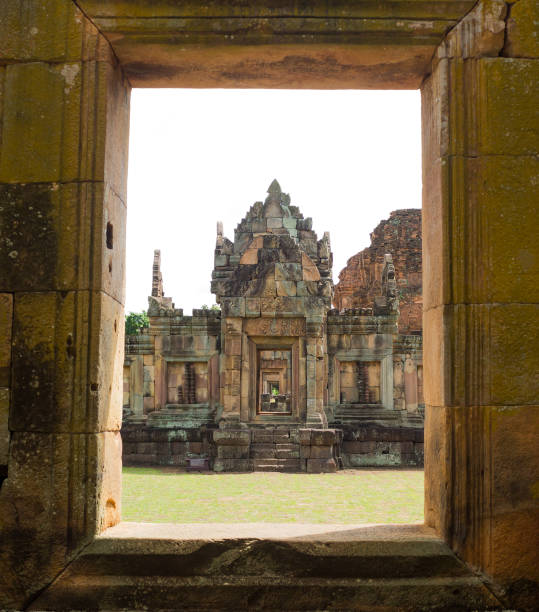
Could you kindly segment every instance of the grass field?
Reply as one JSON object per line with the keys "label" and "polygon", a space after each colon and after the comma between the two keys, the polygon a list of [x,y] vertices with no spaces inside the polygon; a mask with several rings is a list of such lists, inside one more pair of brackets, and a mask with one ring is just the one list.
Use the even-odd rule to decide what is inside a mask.
{"label": "grass field", "polygon": [[250,522],[349,523],[405,523],[423,521],[423,470],[346,470],[331,474],[305,474],[261,472],[236,474],[182,473],[170,468],[123,468],[123,497],[122,520],[144,522],[203,523],[211,522],[232,523]]}

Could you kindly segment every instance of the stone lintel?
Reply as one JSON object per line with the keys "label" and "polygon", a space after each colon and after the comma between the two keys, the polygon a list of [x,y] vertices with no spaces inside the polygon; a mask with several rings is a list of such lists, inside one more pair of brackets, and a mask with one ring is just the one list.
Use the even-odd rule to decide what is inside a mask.
{"label": "stone lintel", "polygon": [[110,42],[133,86],[142,87],[171,86],[194,87],[263,87],[269,85],[290,88],[414,88],[419,86],[427,71],[431,58],[444,36],[474,5],[474,0],[459,0],[408,2],[318,2],[310,3],[308,14],[301,14],[293,2],[272,6],[262,3],[213,2],[202,7],[198,3],[139,2],[127,10],[121,1],[85,0],[80,5]]}

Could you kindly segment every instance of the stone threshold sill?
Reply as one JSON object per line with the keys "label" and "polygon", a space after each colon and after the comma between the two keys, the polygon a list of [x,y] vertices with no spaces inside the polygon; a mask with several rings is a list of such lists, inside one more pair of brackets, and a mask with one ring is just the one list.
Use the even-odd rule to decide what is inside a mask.
{"label": "stone threshold sill", "polygon": [[329,524],[307,523],[161,523],[129,522],[125,521],[106,530],[96,537],[92,546],[106,547],[110,544],[137,540],[142,541],[161,541],[165,546],[167,541],[173,542],[184,541],[205,541],[251,539],[280,541],[285,540],[316,541],[335,541],[352,542],[371,541],[387,542],[420,541],[440,544],[445,550],[449,550],[444,542],[437,537],[433,529],[426,526],[422,523],[400,524]]}
{"label": "stone threshold sill", "polygon": [[300,610],[346,609],[351,610],[487,610],[500,609],[499,603],[480,577],[474,575],[429,528],[421,524],[393,525],[347,524],[247,523],[166,524],[122,522],[99,535],[27,609],[34,610],[180,610],[245,610],[249,609]]}
{"label": "stone threshold sill", "polygon": [[184,411],[190,409],[209,409],[210,407],[209,403],[204,403],[182,404],[174,404],[166,404],[164,410],[155,411],[153,414],[166,411],[175,411],[179,412]]}

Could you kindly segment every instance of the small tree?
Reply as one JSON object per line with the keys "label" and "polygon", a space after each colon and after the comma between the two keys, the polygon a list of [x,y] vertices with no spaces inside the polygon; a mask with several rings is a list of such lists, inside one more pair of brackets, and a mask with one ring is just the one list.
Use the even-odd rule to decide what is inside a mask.
{"label": "small tree", "polygon": [[125,335],[136,335],[141,333],[143,329],[149,327],[149,319],[146,310],[138,313],[132,312],[126,315],[125,322]]}
{"label": "small tree", "polygon": [[203,310],[220,311],[221,310],[219,305],[215,304],[214,304],[210,307],[209,308],[207,304],[203,304],[201,307],[202,311]]}

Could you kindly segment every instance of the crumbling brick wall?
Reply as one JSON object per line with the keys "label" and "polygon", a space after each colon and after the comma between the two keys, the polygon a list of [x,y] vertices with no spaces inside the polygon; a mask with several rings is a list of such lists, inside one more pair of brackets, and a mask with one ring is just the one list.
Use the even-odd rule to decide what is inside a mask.
{"label": "crumbling brick wall", "polygon": [[391,252],[396,273],[398,292],[400,301],[399,332],[403,334],[419,333],[422,329],[422,258],[421,209],[403,209],[391,212],[389,219],[381,221],[371,234],[371,245],[349,259],[346,267],[339,273],[339,282],[335,287],[334,304],[337,309],[351,308],[372,307],[376,295],[381,295],[381,276],[384,265],[384,254]]}

